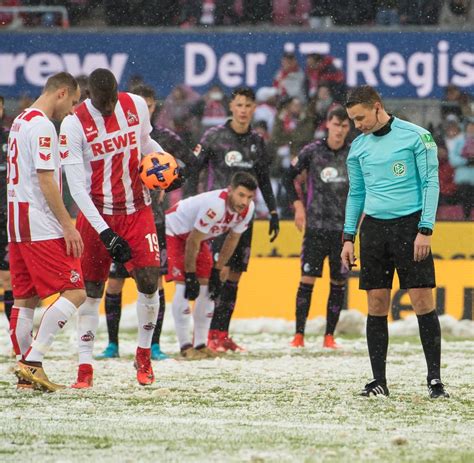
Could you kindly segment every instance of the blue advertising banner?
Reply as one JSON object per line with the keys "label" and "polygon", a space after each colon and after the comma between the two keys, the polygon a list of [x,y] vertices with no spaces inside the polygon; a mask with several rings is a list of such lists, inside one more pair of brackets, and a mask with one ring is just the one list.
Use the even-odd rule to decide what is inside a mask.
{"label": "blue advertising banner", "polygon": [[78,33],[74,32],[38,33],[4,32],[0,34],[0,94],[13,98],[23,93],[37,94],[49,75],[65,70],[75,75],[87,74],[97,67],[109,68],[116,76],[122,89],[131,76],[138,74],[155,87],[159,96],[164,97],[178,84],[184,83],[203,93],[214,82],[221,85],[227,90],[243,84],[256,88],[271,85],[273,77],[280,65],[281,54],[285,51],[295,51],[300,62],[304,67],[304,55],[311,53],[331,54],[346,73],[348,86],[368,84],[376,86],[385,98],[441,98],[445,86],[451,82],[470,93],[474,93],[474,32],[370,32],[366,33],[346,32],[219,32],[196,33],[182,32],[112,32]]}

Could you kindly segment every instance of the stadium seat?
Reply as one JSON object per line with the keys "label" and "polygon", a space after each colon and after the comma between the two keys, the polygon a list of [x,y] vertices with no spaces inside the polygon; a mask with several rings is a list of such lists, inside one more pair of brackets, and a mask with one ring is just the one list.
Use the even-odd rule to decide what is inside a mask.
{"label": "stadium seat", "polygon": [[445,220],[449,221],[450,220],[455,221],[460,220],[464,220],[464,218],[462,206],[458,205],[443,205],[439,207],[437,213],[437,220]]}

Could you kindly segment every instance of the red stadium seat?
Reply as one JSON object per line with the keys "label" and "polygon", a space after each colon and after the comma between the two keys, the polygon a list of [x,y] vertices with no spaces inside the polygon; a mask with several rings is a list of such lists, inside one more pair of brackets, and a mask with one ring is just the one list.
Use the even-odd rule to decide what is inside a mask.
{"label": "red stadium seat", "polygon": [[437,220],[448,220],[446,221],[452,220],[456,221],[457,220],[464,220],[464,218],[462,206],[458,205],[443,205],[439,207],[437,213]]}

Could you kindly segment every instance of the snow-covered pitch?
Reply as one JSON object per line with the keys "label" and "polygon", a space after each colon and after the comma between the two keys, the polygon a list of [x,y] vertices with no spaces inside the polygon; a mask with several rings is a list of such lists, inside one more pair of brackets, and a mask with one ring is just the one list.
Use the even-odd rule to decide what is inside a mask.
{"label": "snow-covered pitch", "polygon": [[[356,396],[371,372],[363,332],[364,318],[351,311],[344,313],[340,328],[348,334],[342,335],[343,351],[325,352],[321,347],[321,320],[310,321],[306,349],[295,351],[288,348],[293,324],[277,320],[233,321],[236,340],[248,347],[249,353],[227,355],[222,358],[197,362],[177,361],[177,346],[170,322],[166,321],[161,347],[175,359],[153,363],[157,380],[153,386],[144,388],[137,384],[133,364],[135,333],[133,329],[134,309],[124,312],[120,359],[96,362],[95,388],[82,391],[67,389],[54,394],[18,393],[14,387],[15,379],[9,370],[13,363],[8,354],[8,336],[2,319],[0,334],[0,461],[71,462],[97,461],[204,462],[470,462],[474,461],[474,370],[473,366],[474,348],[473,322],[460,322],[444,317],[442,375],[452,398],[435,401],[428,399],[425,381],[426,367],[413,320],[392,324],[388,363],[390,398],[365,399]],[[45,368],[52,380],[70,385],[75,378],[74,331],[71,326],[60,335],[45,362]],[[97,342],[97,352],[104,348],[107,338],[102,322]]]}

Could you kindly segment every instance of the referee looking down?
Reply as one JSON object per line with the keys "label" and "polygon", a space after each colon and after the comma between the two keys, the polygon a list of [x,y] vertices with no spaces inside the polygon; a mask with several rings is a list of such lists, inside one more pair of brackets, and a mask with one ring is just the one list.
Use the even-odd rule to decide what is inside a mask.
{"label": "referee looking down", "polygon": [[348,95],[346,107],[350,119],[354,121],[355,127],[363,133],[353,141],[347,160],[349,183],[341,258],[344,265],[349,268],[355,264],[354,241],[361,214],[366,213],[360,228],[360,250],[361,266],[359,287],[367,291],[368,301],[368,313],[366,333],[369,355],[374,379],[366,384],[360,395],[367,397],[373,395],[389,395],[386,380],[386,360],[388,345],[388,317],[393,276],[395,268],[400,281],[400,288],[407,290],[418,320],[420,336],[426,360],[428,372],[427,379],[428,390],[430,398],[449,397],[440,378],[441,331],[432,292],[436,284],[433,258],[430,249],[439,193],[437,148],[432,136],[427,130],[388,114],[384,108],[380,95],[371,86],[360,86],[351,90]]}

